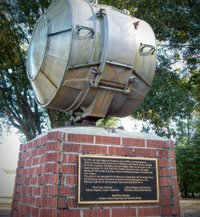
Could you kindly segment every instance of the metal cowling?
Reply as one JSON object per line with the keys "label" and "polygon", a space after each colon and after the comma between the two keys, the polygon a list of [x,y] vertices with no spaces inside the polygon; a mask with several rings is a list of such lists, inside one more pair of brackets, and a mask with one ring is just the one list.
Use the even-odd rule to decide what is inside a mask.
{"label": "metal cowling", "polygon": [[70,112],[74,114],[79,118],[112,116],[121,117],[128,115],[138,108],[150,89],[153,80],[156,64],[156,40],[151,27],[144,21],[129,15],[126,10],[121,11],[109,6],[96,4],[96,1],[91,2],[82,0],[56,0],[50,7],[44,15],[38,20],[33,33],[28,55],[28,76],[36,95],[36,100],[40,105],[66,112]]}

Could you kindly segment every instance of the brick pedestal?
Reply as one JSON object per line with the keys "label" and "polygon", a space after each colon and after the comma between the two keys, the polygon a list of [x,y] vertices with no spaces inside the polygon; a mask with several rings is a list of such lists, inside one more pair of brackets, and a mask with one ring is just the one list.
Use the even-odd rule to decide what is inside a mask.
{"label": "brick pedestal", "polygon": [[[71,128],[56,129],[40,136],[32,141],[21,145],[13,199],[12,210],[11,217],[140,217],[144,216],[153,217],[180,217],[179,195],[179,191],[176,174],[175,154],[173,147],[173,142],[159,137],[152,136],[148,134],[140,134],[130,133],[120,130],[109,129],[90,127],[69,127]],[[107,156],[119,156],[158,158],[160,203],[121,204],[91,205],[77,205],[78,162],[78,156],[81,154],[89,154]]]}

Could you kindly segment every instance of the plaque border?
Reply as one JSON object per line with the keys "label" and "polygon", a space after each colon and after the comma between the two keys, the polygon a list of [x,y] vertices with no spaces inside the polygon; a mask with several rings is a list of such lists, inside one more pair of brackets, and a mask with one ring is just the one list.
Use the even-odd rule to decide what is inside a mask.
{"label": "plaque border", "polygon": [[[158,164],[158,159],[156,158],[135,157],[131,157],[115,156],[109,156],[97,155],[87,154],[85,155],[81,154],[79,155],[78,166],[78,204],[84,204],[82,205],[93,204],[127,204],[142,203],[159,203],[160,199],[159,191],[159,187]],[[82,201],[80,200],[81,184],[81,158],[99,158],[122,159],[126,159],[135,160],[133,159],[140,160],[151,160],[155,161],[156,165],[156,184],[157,196],[157,200],[137,200],[129,201],[131,200],[125,201],[127,200],[117,201]]]}

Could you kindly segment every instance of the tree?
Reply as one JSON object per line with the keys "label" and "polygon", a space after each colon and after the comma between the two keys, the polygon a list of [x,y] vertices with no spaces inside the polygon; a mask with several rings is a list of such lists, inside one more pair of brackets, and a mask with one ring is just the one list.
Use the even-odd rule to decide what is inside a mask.
{"label": "tree", "polygon": [[177,168],[181,191],[187,197],[189,192],[194,193],[200,191],[200,171],[199,163],[200,157],[200,104],[200,66],[199,62],[200,44],[200,39],[199,35],[200,25],[199,19],[200,15],[200,5],[198,0],[170,0],[166,1],[160,0],[153,0],[149,1],[143,0],[126,1],[102,0],[103,3],[109,3],[117,7],[128,9],[135,16],[145,20],[153,27],[158,41],[158,63],[154,81],[150,92],[140,109],[133,115],[151,123],[145,130],[154,130],[158,135],[176,138],[176,152]]}
{"label": "tree", "polygon": [[[182,122],[179,123],[177,130],[179,132],[178,137],[176,144],[176,154],[177,170],[180,183],[180,189],[182,193],[183,193],[186,198],[190,195],[187,193],[192,193],[192,194],[200,192],[200,167],[199,163],[200,159],[200,124],[199,120],[189,120],[184,123]],[[193,129],[198,129],[198,131],[196,130],[194,131]]]}
{"label": "tree", "polygon": [[46,0],[30,1],[23,1],[17,0],[15,1],[2,1],[0,7],[0,48],[0,115],[1,121],[7,125],[10,124],[20,130],[20,132],[24,134],[27,140],[33,139],[42,132],[42,129],[47,128],[47,118],[50,117],[51,123],[55,126],[59,126],[63,120],[62,116],[57,112],[56,114],[62,117],[58,121],[57,119],[52,111],[45,111],[38,106],[34,99],[34,94],[30,86],[26,73],[26,53],[29,42],[30,34],[32,31],[36,21],[49,5],[50,1]]}
{"label": "tree", "polygon": [[[199,84],[200,78],[198,62],[199,49],[200,45],[199,40],[199,27],[200,5],[197,0],[170,0],[166,1],[162,0],[136,0],[132,1],[128,0],[101,0],[100,3],[106,3],[121,9],[126,8],[135,16],[145,20],[153,27],[158,41],[158,65],[153,86],[151,91],[141,108],[136,114],[140,119],[150,120],[158,134],[170,136],[173,132],[170,126],[171,120],[177,120],[189,117],[193,111],[199,112],[200,92],[200,88]],[[49,110],[43,110],[35,103],[32,91],[26,75],[26,53],[32,31],[35,23],[39,17],[44,12],[51,2],[51,0],[31,0],[27,1],[17,0],[12,1],[6,0],[0,2],[0,44],[1,48],[0,53],[0,116],[6,124],[9,123],[18,128],[22,133],[26,135],[27,140],[31,139],[40,134],[47,124],[48,118],[53,127],[62,125],[66,117],[64,113],[56,112]]]}
{"label": "tree", "polygon": [[148,96],[141,107],[134,116],[144,120],[150,120],[150,122],[157,134],[170,136],[173,133],[170,124],[172,120],[174,121],[186,118],[192,114],[194,110],[199,112],[200,96],[200,84],[199,62],[200,42],[199,33],[200,25],[199,21],[200,11],[200,5],[198,0],[187,0],[177,1],[171,0],[167,1],[159,0],[154,0],[150,1],[144,0],[125,1],[115,0],[103,0],[99,2],[112,5],[121,9],[127,9],[135,16],[145,20],[153,27],[156,37],[158,40],[158,63],[153,86]]}

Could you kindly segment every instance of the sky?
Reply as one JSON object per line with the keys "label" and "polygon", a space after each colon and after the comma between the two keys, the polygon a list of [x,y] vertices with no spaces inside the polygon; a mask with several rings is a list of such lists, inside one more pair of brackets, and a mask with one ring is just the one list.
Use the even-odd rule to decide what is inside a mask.
{"label": "sky", "polygon": [[16,131],[13,129],[12,133],[7,134],[6,132],[3,132],[3,136],[2,140],[0,144],[0,197],[12,197],[13,193],[14,183],[15,177],[15,173],[17,166],[19,151],[19,146],[20,144],[18,136],[16,135]]}

